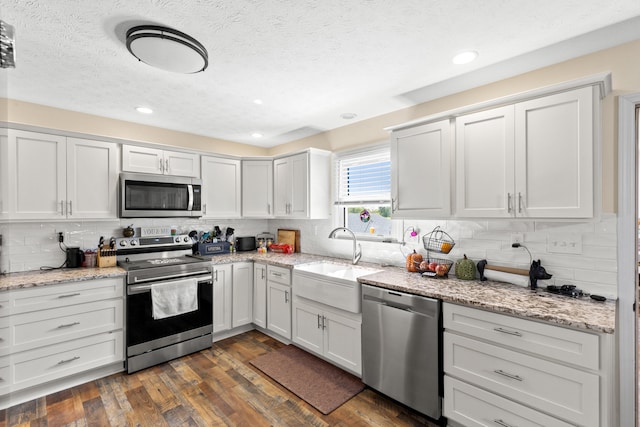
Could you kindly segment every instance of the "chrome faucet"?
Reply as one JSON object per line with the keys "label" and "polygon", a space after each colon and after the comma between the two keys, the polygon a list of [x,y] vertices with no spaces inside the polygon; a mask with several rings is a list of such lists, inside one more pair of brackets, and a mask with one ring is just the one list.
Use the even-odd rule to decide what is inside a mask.
{"label": "chrome faucet", "polygon": [[349,229],[344,227],[338,227],[331,231],[328,238],[335,238],[337,232],[341,230],[350,233],[353,240],[353,257],[352,262],[354,265],[358,263],[362,255],[361,246],[357,241],[355,234]]}

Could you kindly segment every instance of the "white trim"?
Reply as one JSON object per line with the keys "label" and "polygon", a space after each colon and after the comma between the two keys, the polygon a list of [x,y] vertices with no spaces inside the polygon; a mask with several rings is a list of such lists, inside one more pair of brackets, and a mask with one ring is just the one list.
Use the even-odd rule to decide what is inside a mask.
{"label": "white trim", "polygon": [[[638,279],[637,266],[637,202],[638,198],[637,179],[637,162],[636,117],[635,108],[640,102],[640,93],[620,97],[618,101],[618,219],[617,226],[618,294],[616,328],[618,343],[619,383],[619,419],[617,425],[635,426],[637,422],[635,411],[636,405],[637,375],[636,366],[637,344],[636,333],[637,321],[633,306],[637,298]],[[635,256],[625,256],[630,253]]]}
{"label": "white trim", "polygon": [[386,127],[385,130],[390,132],[418,125],[437,121],[487,109],[515,103],[583,87],[590,86],[595,86],[599,88],[599,95],[600,99],[604,98],[611,92],[612,84],[611,72],[602,72],[597,74],[528,91],[518,93],[461,107],[417,119],[397,125]]}

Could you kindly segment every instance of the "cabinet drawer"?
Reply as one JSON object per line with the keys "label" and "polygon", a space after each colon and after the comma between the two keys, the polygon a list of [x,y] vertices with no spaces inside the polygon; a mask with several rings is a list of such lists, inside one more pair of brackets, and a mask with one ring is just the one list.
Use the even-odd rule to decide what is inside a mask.
{"label": "cabinet drawer", "polygon": [[595,370],[600,369],[599,351],[600,339],[598,335],[490,312],[452,304],[443,304],[443,324],[445,329],[452,330],[477,338],[483,339],[548,358],[552,358],[567,363]]}
{"label": "cabinet drawer", "polygon": [[24,313],[13,317],[11,321],[12,353],[28,350],[36,347],[48,345],[123,328],[123,303],[122,299],[109,300],[52,309],[31,313]]}
{"label": "cabinet drawer", "polygon": [[273,282],[279,283],[290,287],[291,281],[291,270],[286,268],[269,265],[267,265],[267,275],[268,281]]}
{"label": "cabinet drawer", "polygon": [[42,287],[17,290],[11,292],[11,309],[13,315],[25,312],[36,311],[108,299],[123,297],[124,293],[124,278],[109,278],[95,280],[76,282],[68,284],[51,285]]}
{"label": "cabinet drawer", "polygon": [[454,334],[444,332],[443,364],[445,373],[513,400],[560,418],[583,425],[592,425],[598,422],[600,398],[599,385],[599,376],[527,355]]}
{"label": "cabinet drawer", "polygon": [[499,426],[540,427],[570,427],[571,425],[562,421],[478,388],[445,375],[444,380],[444,416],[468,427]]}
{"label": "cabinet drawer", "polygon": [[13,355],[13,387],[14,391],[46,382],[112,363],[124,360],[124,347],[122,330],[112,333],[105,333],[46,347],[23,352]]}
{"label": "cabinet drawer", "polygon": [[10,385],[11,385],[10,378],[10,362],[9,357],[2,357],[0,360],[0,395],[8,394],[11,390]]}
{"label": "cabinet drawer", "polygon": [[0,294],[0,317],[8,316],[10,313],[10,293],[8,292],[4,292]]}

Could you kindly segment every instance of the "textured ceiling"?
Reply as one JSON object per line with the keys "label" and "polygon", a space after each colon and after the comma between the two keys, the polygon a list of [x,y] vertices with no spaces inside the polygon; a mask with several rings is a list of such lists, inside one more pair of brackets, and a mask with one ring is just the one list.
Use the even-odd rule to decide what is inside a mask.
{"label": "textured ceiling", "polygon": [[[475,81],[472,77],[492,68],[478,84],[544,66],[551,56],[556,62],[640,37],[640,2],[636,0],[394,0],[225,0],[2,0],[0,18],[16,28],[16,69],[8,69],[8,87],[0,87],[0,96],[55,107],[260,146],[272,146],[399,109],[459,90]],[[204,73],[185,75],[162,71],[138,62],[126,49],[123,36],[130,27],[144,23],[164,25],[188,33],[204,44],[209,53],[209,67]],[[450,62],[453,54],[466,49],[476,49],[481,55],[472,65],[456,66]],[[625,21],[621,29],[592,34],[593,42],[578,44],[574,50],[566,40]],[[524,55],[552,45],[561,46],[553,55]],[[133,108],[146,105],[155,111],[150,117],[139,114]],[[347,112],[358,114],[354,120],[343,120],[340,115]],[[258,131],[265,136],[256,140],[251,134]],[[254,104],[253,99],[262,99],[263,105]]]}

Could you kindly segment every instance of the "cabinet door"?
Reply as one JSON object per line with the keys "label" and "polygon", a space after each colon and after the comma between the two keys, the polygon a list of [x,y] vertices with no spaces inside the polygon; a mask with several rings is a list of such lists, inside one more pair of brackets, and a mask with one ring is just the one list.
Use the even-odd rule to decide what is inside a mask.
{"label": "cabinet door", "polygon": [[253,314],[253,323],[258,326],[263,328],[267,328],[267,283],[266,264],[254,263],[254,281]]}
{"label": "cabinet door", "polygon": [[122,150],[122,170],[129,172],[136,172],[158,174],[163,174],[164,168],[164,158],[162,150],[145,147],[127,145],[123,145]]}
{"label": "cabinet door", "polygon": [[309,153],[304,153],[293,156],[289,159],[291,166],[291,174],[290,178],[291,184],[291,192],[290,199],[289,216],[299,218],[305,218],[308,216],[309,176]]}
{"label": "cabinet door", "polygon": [[324,348],[323,344],[324,338],[324,333],[323,326],[324,318],[321,309],[313,305],[304,303],[297,297],[292,306],[292,341],[313,352],[322,355]]}
{"label": "cabinet door", "polygon": [[[7,129],[0,129],[0,219],[9,218],[9,180],[10,172],[9,151],[8,134]],[[2,271],[1,266],[0,271]]]}
{"label": "cabinet door", "polygon": [[66,201],[66,137],[14,130],[9,130],[9,161],[13,163],[15,169],[10,177],[9,188],[11,192],[9,201],[10,217],[18,219],[58,219],[66,217],[65,205]]}
{"label": "cabinet door", "polygon": [[200,156],[197,154],[169,151],[163,151],[164,165],[164,174],[168,175],[181,176],[200,178]]}
{"label": "cabinet door", "polygon": [[456,217],[513,217],[514,201],[514,106],[507,106],[462,116],[456,119]]}
{"label": "cabinet door", "polygon": [[593,216],[593,90],[590,86],[575,90],[516,104],[515,111],[515,148],[516,170],[515,193],[517,198],[516,215],[541,218],[551,217],[588,218]]}
{"label": "cabinet door", "polygon": [[203,192],[202,196],[203,210],[203,217],[212,218],[239,218],[241,215],[241,164],[239,160],[208,156],[202,156],[202,170]]}
{"label": "cabinet door", "polygon": [[235,327],[251,323],[253,312],[253,262],[234,263],[233,266],[232,319],[232,327]]}
{"label": "cabinet door", "polygon": [[267,328],[287,339],[291,339],[291,297],[290,286],[282,285],[278,283],[268,282],[267,289],[268,289],[267,298],[267,319],[268,323]]}
{"label": "cabinet door", "polygon": [[451,172],[451,125],[449,119],[399,131],[393,133],[391,147],[392,171],[392,215],[396,218],[425,218],[425,215],[447,217],[451,212],[450,190]]}
{"label": "cabinet door", "polygon": [[220,266],[215,266],[213,272],[213,332],[215,333],[231,329],[232,317],[232,265],[222,265]]}
{"label": "cabinet door", "polygon": [[344,367],[357,374],[361,374],[362,370],[361,341],[361,322],[332,312],[325,312],[324,316],[323,325],[325,329],[324,342],[324,353],[325,357],[339,365]]}
{"label": "cabinet door", "polygon": [[292,181],[291,164],[288,158],[281,158],[273,161],[274,185],[274,215],[280,217],[289,215],[292,187]]}
{"label": "cabinet door", "polygon": [[273,162],[270,160],[242,160],[242,216],[248,218],[252,217],[263,218],[267,218],[272,216],[273,192]]}
{"label": "cabinet door", "polygon": [[73,138],[67,138],[67,216],[75,218],[117,218],[117,194],[118,182],[117,145],[112,143]]}

